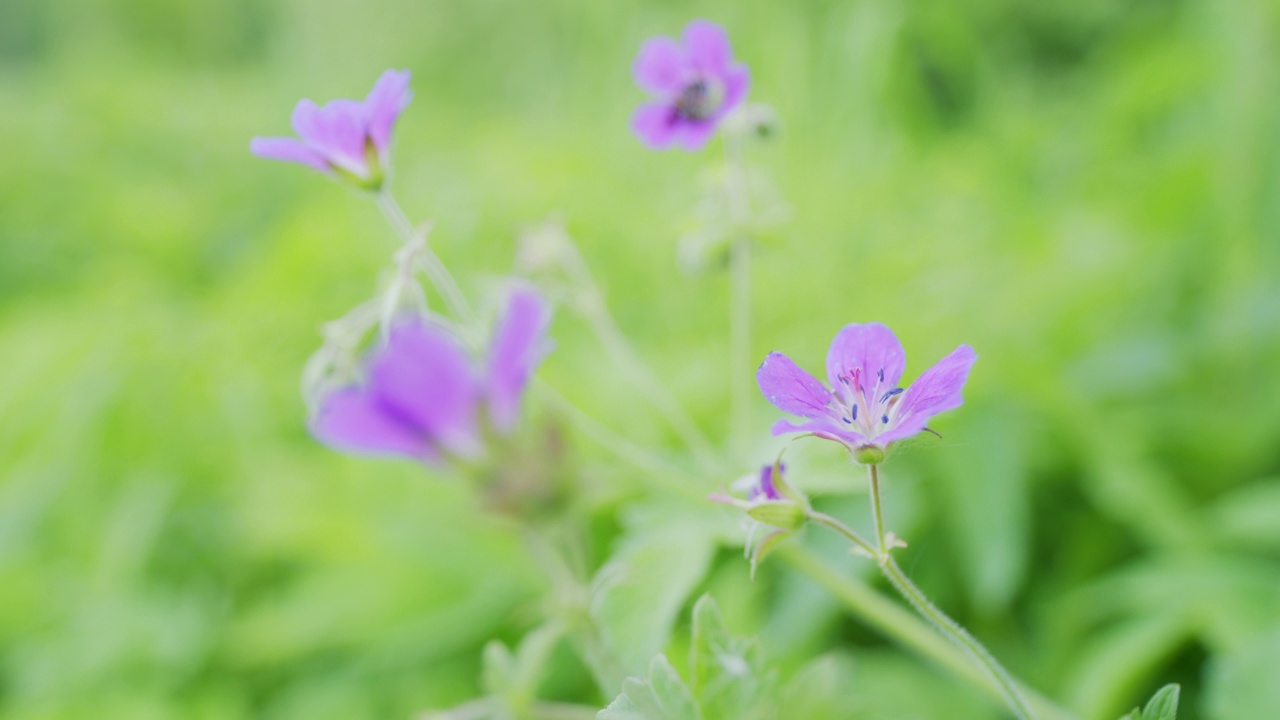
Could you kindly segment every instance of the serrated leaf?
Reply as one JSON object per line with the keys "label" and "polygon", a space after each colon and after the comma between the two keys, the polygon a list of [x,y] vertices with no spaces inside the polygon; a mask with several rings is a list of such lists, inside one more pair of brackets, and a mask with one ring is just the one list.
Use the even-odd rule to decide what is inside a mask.
{"label": "serrated leaf", "polygon": [[1141,720],[1176,720],[1177,711],[1180,694],[1180,686],[1176,684],[1168,684],[1162,688],[1155,694],[1144,708],[1141,714]]}
{"label": "serrated leaf", "polygon": [[599,678],[610,680],[609,675],[619,671],[622,677],[644,675],[649,661],[666,646],[677,613],[691,591],[701,580],[709,564],[715,539],[700,527],[677,529],[668,527],[661,531],[641,532],[626,538],[613,558],[601,569],[593,583],[590,614],[599,632],[602,648],[616,669],[593,668]]}
{"label": "serrated leaf", "polygon": [[758,645],[755,641],[735,637],[727,631],[715,601],[708,595],[704,595],[695,605],[693,613],[693,635],[690,661],[693,691],[704,714],[710,718],[745,718],[758,709],[756,703],[765,680],[761,677]]}
{"label": "serrated leaf", "polygon": [[702,720],[691,693],[664,655],[657,655],[650,664],[648,679],[632,677],[626,679],[622,685],[622,693],[607,707],[597,714],[597,720]]}

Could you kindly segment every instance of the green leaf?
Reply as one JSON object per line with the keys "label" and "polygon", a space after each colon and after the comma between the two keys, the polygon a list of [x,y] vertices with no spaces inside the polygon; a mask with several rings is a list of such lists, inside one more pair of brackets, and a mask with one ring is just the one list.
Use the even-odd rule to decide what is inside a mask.
{"label": "green leaf", "polygon": [[594,668],[598,676],[616,686],[619,677],[643,675],[647,664],[667,645],[676,613],[706,572],[714,546],[714,536],[699,527],[668,527],[661,531],[639,532],[625,538],[617,553],[599,572],[593,582],[589,612],[599,632],[602,649],[609,659],[594,662],[597,666],[606,662],[615,668]]}
{"label": "green leaf", "polygon": [[1233,491],[1216,501],[1209,514],[1214,534],[1230,545],[1247,549],[1270,550],[1280,549],[1280,522],[1275,521],[1280,515],[1280,480],[1272,478],[1253,483]]}
{"label": "green leaf", "polygon": [[695,605],[693,612],[693,637],[690,662],[693,691],[705,715],[710,718],[744,718],[756,711],[763,682],[760,671],[760,654],[756,641],[732,636],[725,627],[717,605],[710,595],[703,595]]}
{"label": "green leaf", "polygon": [[625,680],[622,685],[622,693],[607,707],[597,715],[597,720],[702,720],[691,693],[664,655],[658,655],[651,661],[648,679],[632,677]]}
{"label": "green leaf", "polygon": [[482,656],[482,687],[487,695],[501,695],[510,684],[515,674],[515,658],[505,644],[498,640],[491,640],[484,648]]}
{"label": "green leaf", "polygon": [[1277,680],[1277,670],[1280,666],[1280,627],[1276,630],[1222,655],[1215,656],[1210,664],[1205,692],[1207,716],[1213,720],[1253,720],[1280,718],[1280,684]]}
{"label": "green leaf", "polygon": [[1180,686],[1176,684],[1168,684],[1159,690],[1151,699],[1141,713],[1141,720],[1176,720],[1180,691]]}

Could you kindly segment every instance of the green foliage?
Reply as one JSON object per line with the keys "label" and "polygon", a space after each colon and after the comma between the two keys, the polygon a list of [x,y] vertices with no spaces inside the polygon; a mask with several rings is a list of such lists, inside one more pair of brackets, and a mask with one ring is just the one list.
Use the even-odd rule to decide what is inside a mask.
{"label": "green foliage", "polygon": [[1180,693],[1180,687],[1174,683],[1163,687],[1154,695],[1142,709],[1135,709],[1120,720],[1176,720]]}

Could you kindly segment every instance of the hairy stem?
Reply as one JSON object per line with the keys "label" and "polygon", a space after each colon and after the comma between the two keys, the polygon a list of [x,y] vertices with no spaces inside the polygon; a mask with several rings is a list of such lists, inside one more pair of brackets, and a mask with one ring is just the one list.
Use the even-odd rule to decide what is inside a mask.
{"label": "hairy stem", "polygon": [[646,399],[657,409],[688,445],[705,470],[712,473],[723,473],[727,468],[707,438],[679,402],[655,374],[640,358],[608,309],[601,291],[584,259],[572,241],[566,238],[563,244],[566,270],[585,295],[582,309],[590,326],[604,348],[618,365],[622,366],[623,374],[639,387]]}
{"label": "hairy stem", "polygon": [[[460,324],[467,329],[467,334],[471,335],[478,332],[477,319],[468,302],[450,273],[435,253],[424,242],[418,253],[423,269],[434,286],[443,298],[451,313]],[[413,225],[390,191],[384,189],[375,195],[377,205],[402,241],[407,244],[418,240],[418,234]]]}
{"label": "hairy stem", "polygon": [[973,661],[977,662],[998,688],[1003,698],[1019,720],[1034,720],[1034,716],[1011,676],[985,648],[981,643],[956,622],[931,603],[919,588],[908,579],[892,557],[886,543],[880,487],[877,466],[868,463],[871,502],[878,540],[877,562],[883,574],[912,606],[941,633],[967,653]]}

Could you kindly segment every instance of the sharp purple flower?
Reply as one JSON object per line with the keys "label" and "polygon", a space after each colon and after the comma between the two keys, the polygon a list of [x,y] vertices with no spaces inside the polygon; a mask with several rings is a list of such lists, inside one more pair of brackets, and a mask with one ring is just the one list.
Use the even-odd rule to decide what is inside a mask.
{"label": "sharp purple flower", "polygon": [[637,84],[653,96],[651,101],[639,107],[632,117],[632,130],[649,148],[662,149],[677,145],[688,151],[698,150],[706,144],[724,118],[745,99],[750,83],[750,73],[746,65],[734,61],[727,33],[718,25],[706,20],[694,20],[685,27],[680,41],[666,36],[652,38],[645,42],[633,65],[633,75]]}
{"label": "sharp purple flower", "polygon": [[829,388],[779,352],[770,353],[757,371],[757,382],[767,401],[784,411],[808,420],[798,425],[783,419],[773,426],[773,435],[801,432],[842,443],[856,454],[869,449],[887,450],[890,444],[924,431],[929,418],[963,404],[962,390],[976,355],[969,345],[961,345],[921,375],[907,388],[898,387],[905,367],[905,352],[893,332],[881,323],[849,324],[834,337],[826,362]]}
{"label": "sharp purple flower", "polygon": [[364,360],[364,382],[338,388],[323,396],[309,426],[315,438],[339,450],[360,454],[402,456],[430,464],[440,464],[451,458],[474,459],[483,454],[479,419],[486,415],[491,429],[499,435],[511,434],[518,418],[521,395],[549,346],[545,335],[551,312],[534,290],[522,287],[512,293],[491,346],[485,370],[481,370],[451,332],[416,317],[395,321],[385,341]]}
{"label": "sharp purple flower", "polygon": [[363,188],[374,189],[380,187],[389,166],[389,150],[392,130],[397,119],[413,97],[409,87],[409,71],[386,70],[380,77],[364,101],[345,99],[331,101],[322,107],[310,100],[301,100],[293,110],[292,125],[298,137],[254,137],[250,144],[251,152],[260,157],[297,163],[346,179]]}

